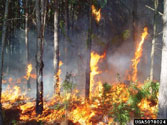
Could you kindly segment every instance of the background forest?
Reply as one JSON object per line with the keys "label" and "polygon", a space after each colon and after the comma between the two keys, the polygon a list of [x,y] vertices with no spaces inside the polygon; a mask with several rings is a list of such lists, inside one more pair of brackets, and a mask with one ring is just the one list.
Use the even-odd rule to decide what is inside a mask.
{"label": "background forest", "polygon": [[58,124],[95,125],[93,124],[102,125],[113,123],[126,124],[133,124],[133,119],[138,118],[156,119],[157,118],[167,118],[166,111],[167,104],[165,99],[167,88],[167,71],[166,67],[167,59],[166,48],[167,22],[167,0],[0,0],[0,39],[0,97],[1,101],[0,112],[0,124],[19,124],[47,124],[51,125]]}

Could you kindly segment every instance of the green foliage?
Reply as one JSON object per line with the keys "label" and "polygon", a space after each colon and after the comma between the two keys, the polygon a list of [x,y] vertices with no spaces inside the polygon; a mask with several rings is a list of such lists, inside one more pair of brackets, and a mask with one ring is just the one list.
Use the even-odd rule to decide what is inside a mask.
{"label": "green foliage", "polygon": [[45,124],[41,121],[39,121],[39,123],[40,125],[44,125]]}
{"label": "green foliage", "polygon": [[127,123],[130,119],[129,110],[130,110],[127,104],[123,103],[118,104],[120,105],[114,104],[112,111],[111,109],[112,115],[111,116],[113,117],[115,122],[118,122],[122,125],[126,125]]}
{"label": "green foliage", "polygon": [[69,4],[76,4],[77,2],[77,0],[69,0]]}
{"label": "green foliage", "polygon": [[110,91],[111,87],[112,86],[107,83],[104,83],[103,85],[104,93],[106,93]]}
{"label": "green foliage", "polygon": [[67,73],[64,81],[62,85],[64,90],[68,92],[71,92],[74,84],[73,85],[72,78],[72,74],[68,73]]}
{"label": "green foliage", "polygon": [[107,3],[107,0],[100,0],[96,1],[98,0],[93,0],[93,4],[97,7],[95,8],[104,8]]}
{"label": "green foliage", "polygon": [[[142,87],[140,88],[138,88],[135,84],[131,84],[129,88],[130,95],[128,102],[129,105],[131,106],[132,110],[134,113],[136,117],[142,117],[143,111],[142,113],[137,105],[141,102],[141,100],[145,98],[151,100],[155,102],[157,102],[157,95],[159,88],[159,83],[155,83],[150,81],[146,81]],[[133,91],[137,91],[136,95],[135,93],[134,95],[130,90],[131,88]]]}
{"label": "green foliage", "polygon": [[151,98],[154,99],[158,99],[157,96],[158,91],[159,93],[159,88],[160,84],[157,82],[151,82],[152,95]]}
{"label": "green foliage", "polygon": [[138,91],[136,92],[138,93],[134,94],[130,92],[130,96],[128,101],[128,105],[129,103],[131,107],[133,112],[134,112],[136,118],[137,117],[141,117],[142,112],[140,110],[138,106],[138,105],[141,101],[143,98],[147,98],[148,97],[150,93],[149,92],[149,88],[147,84],[145,84],[142,88],[138,88],[138,87],[132,84],[131,83],[130,89],[131,87],[133,91]]}
{"label": "green foliage", "polygon": [[67,35],[65,26],[65,22],[62,20],[60,20],[59,24],[60,30],[61,28],[62,33],[67,40],[67,41],[71,43],[72,41],[68,35]]}
{"label": "green foliage", "polygon": [[65,34],[65,24],[63,20],[60,20],[59,25],[60,29],[61,29],[63,34]]}
{"label": "green foliage", "polygon": [[62,105],[60,104],[56,104],[58,105],[54,105],[54,109],[56,110],[60,110],[62,107]]}
{"label": "green foliage", "polygon": [[127,40],[130,36],[130,32],[127,28],[127,30],[125,30],[121,33],[114,36],[111,41],[113,44],[118,44],[122,42],[123,40]]}
{"label": "green foliage", "polygon": [[[108,112],[108,116],[114,118],[115,123],[116,122],[118,122],[122,125],[126,125],[129,120],[130,122],[130,118],[132,117],[137,118],[141,118],[144,116],[145,112],[140,109],[138,105],[142,100],[143,99],[147,99],[150,103],[152,106],[157,104],[158,98],[157,100],[157,95],[159,88],[159,83],[155,83],[150,81],[146,81],[142,86],[143,87],[139,87],[137,83],[135,84],[133,83],[126,87],[128,87],[129,98],[128,101],[124,102],[123,101],[118,102],[112,101],[112,97],[113,94],[111,94],[112,92],[115,92],[109,84],[105,83],[103,85],[103,101],[102,105],[105,106],[110,107],[111,110]],[[110,94],[111,96],[109,96]],[[106,104],[107,102],[107,106]],[[155,113],[156,115],[156,112]]]}
{"label": "green foliage", "polygon": [[107,3],[107,0],[100,0],[100,4],[101,8],[104,8]]}
{"label": "green foliage", "polygon": [[130,36],[130,31],[128,30],[124,30],[122,34],[123,40],[127,40]]}
{"label": "green foliage", "polygon": [[16,120],[12,120],[11,124],[13,125],[17,125],[17,121]]}

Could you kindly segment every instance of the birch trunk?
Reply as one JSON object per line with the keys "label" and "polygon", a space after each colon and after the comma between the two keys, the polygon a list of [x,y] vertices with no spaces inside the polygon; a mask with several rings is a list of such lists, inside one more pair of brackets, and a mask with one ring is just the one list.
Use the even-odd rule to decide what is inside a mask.
{"label": "birch trunk", "polygon": [[[25,5],[25,37],[26,51],[26,56],[27,66],[29,63],[29,49],[28,36],[28,0],[24,1],[26,2]],[[27,81],[27,89],[30,89],[31,88],[30,83],[30,77]]]}
{"label": "birch trunk", "polygon": [[151,53],[151,60],[150,75],[150,80],[152,81],[154,77],[154,59],[155,51],[156,43],[155,45],[156,41],[156,37],[157,25],[156,19],[158,14],[157,8],[158,10],[158,0],[154,0],[154,9],[155,7],[154,13],[154,17],[153,32],[152,46]]}
{"label": "birch trunk", "polygon": [[163,22],[163,42],[162,55],[161,70],[160,81],[159,96],[159,107],[158,118],[163,118],[167,119],[167,0],[164,0],[164,7]]}
{"label": "birch trunk", "polygon": [[59,82],[60,80],[58,72],[59,70],[59,42],[58,27],[58,0],[55,0],[55,5],[54,20],[54,57],[53,61],[54,67],[54,89],[56,94],[60,95],[60,89]]}

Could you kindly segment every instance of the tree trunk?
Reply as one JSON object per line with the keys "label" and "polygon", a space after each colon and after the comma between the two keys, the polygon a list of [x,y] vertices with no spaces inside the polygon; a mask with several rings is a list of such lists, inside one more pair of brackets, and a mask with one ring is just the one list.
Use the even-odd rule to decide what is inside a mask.
{"label": "tree trunk", "polygon": [[65,19],[66,33],[67,37],[69,37],[69,4],[68,0],[65,0]]}
{"label": "tree trunk", "polygon": [[[26,56],[27,66],[29,63],[29,49],[28,36],[28,0],[24,1],[26,2],[25,5],[25,37],[26,51]],[[27,89],[30,89],[31,85],[30,87],[30,77],[27,81]]]}
{"label": "tree trunk", "polygon": [[161,70],[160,82],[159,95],[159,107],[158,118],[162,118],[167,119],[167,97],[166,99],[167,95],[167,0],[164,0],[164,7],[163,22],[163,42],[162,55]]}
{"label": "tree trunk", "polygon": [[2,36],[2,43],[0,57],[1,55],[0,66],[0,125],[3,125],[2,112],[1,96],[2,90],[2,84],[3,72],[4,58],[5,44],[6,36],[7,22],[8,10],[9,0],[6,0],[5,6],[5,10],[3,23]]}
{"label": "tree trunk", "polygon": [[36,113],[38,114],[42,114],[43,108],[43,66],[44,68],[43,59],[43,49],[44,37],[45,17],[44,18],[45,14],[45,11],[46,7],[45,9],[46,3],[45,5],[45,0],[36,0],[36,14],[37,30],[37,44],[36,61],[36,67],[37,79],[36,84],[37,82],[37,89],[36,106]]}
{"label": "tree trunk", "polygon": [[132,16],[133,30],[133,40],[134,44],[136,44],[137,36],[137,9],[138,5],[137,0],[133,0],[133,5]]}
{"label": "tree trunk", "polygon": [[55,5],[54,20],[54,57],[53,61],[54,67],[54,77],[55,75],[54,80],[54,90],[56,94],[60,95],[60,89],[59,80],[60,80],[58,72],[59,70],[59,42],[58,27],[58,13],[59,15],[58,9],[58,5],[59,3],[58,2],[60,1],[56,0],[55,1]]}
{"label": "tree trunk", "polygon": [[154,11],[154,16],[153,31],[153,36],[152,43],[151,56],[151,60],[150,75],[150,80],[152,81],[154,77],[154,61],[155,49],[156,45],[155,42],[156,44],[156,39],[157,25],[157,21],[156,20],[158,13],[157,8],[158,10],[158,0],[154,0],[154,6],[155,10]]}
{"label": "tree trunk", "polygon": [[89,20],[88,25],[88,33],[87,48],[87,56],[86,71],[86,80],[85,91],[85,95],[86,99],[88,99],[89,101],[90,91],[90,71],[91,73],[90,68],[91,54],[91,53],[92,37],[91,39],[92,35],[92,11],[91,10],[92,0],[90,0],[89,7],[89,9],[88,22]]}
{"label": "tree trunk", "polygon": [[63,42],[65,42],[64,45],[64,51],[65,55],[64,60],[64,67],[66,73],[67,71],[67,57],[68,45],[68,41],[69,37],[68,39],[69,35],[69,17],[68,4],[68,0],[65,0],[65,34],[66,40]]}

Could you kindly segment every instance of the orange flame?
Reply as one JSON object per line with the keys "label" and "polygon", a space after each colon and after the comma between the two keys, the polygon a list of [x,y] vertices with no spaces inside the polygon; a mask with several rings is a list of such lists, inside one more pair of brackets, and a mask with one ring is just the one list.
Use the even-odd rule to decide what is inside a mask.
{"label": "orange flame", "polygon": [[144,112],[144,114],[143,118],[150,118],[150,113],[151,115],[151,117],[154,119],[158,118],[157,117],[155,113],[157,111],[158,107],[158,103],[156,101],[154,105],[153,105],[151,101],[145,98],[144,99],[143,98],[139,104],[138,102],[138,108],[139,106],[140,110]]}
{"label": "orange flame", "polygon": [[61,79],[60,78],[61,72],[62,72],[60,68],[63,64],[63,62],[61,60],[59,63],[59,68],[57,74],[54,75],[56,76],[54,76],[56,80],[56,93],[60,93],[60,85]]}
{"label": "orange flame", "polygon": [[138,72],[137,68],[138,64],[140,61],[142,55],[143,47],[142,49],[144,42],[144,41],[148,34],[148,29],[146,26],[144,29],[144,33],[143,31],[141,38],[141,41],[137,44],[135,54],[133,59],[132,60],[132,68],[133,70],[132,75],[132,79],[131,79],[134,83],[137,79],[137,72]]}
{"label": "orange flame", "polygon": [[14,103],[16,103],[18,101],[22,100],[26,100],[28,99],[24,97],[25,95],[25,93],[21,93],[21,91],[20,87],[16,86],[15,85],[12,89],[9,85],[6,90],[2,92],[2,97],[1,101],[2,99],[3,108],[8,109],[10,109]]}
{"label": "orange flame", "polygon": [[94,5],[91,6],[92,10],[92,16],[93,14],[95,18],[98,23],[100,22],[101,18],[101,9],[97,10],[96,9]]}
{"label": "orange flame", "polygon": [[[99,61],[104,58],[105,58],[106,54],[105,52],[102,56],[101,54],[101,56],[94,52],[91,52],[91,57],[90,66],[91,70],[90,77],[90,92],[93,92],[93,90],[95,83],[96,83],[95,78],[96,75],[101,73],[103,71],[99,71],[98,66]],[[100,87],[101,85],[101,83],[99,82]],[[90,96],[91,98],[91,93]]]}
{"label": "orange flame", "polygon": [[25,79],[28,80],[29,80],[29,79],[31,75],[32,70],[33,68],[32,69],[32,64],[28,64],[27,66]]}
{"label": "orange flame", "polygon": [[33,79],[36,79],[37,75],[36,77],[36,74],[32,74],[29,76]]}
{"label": "orange flame", "polygon": [[[123,103],[127,103],[130,96],[130,94],[128,86],[122,83],[118,84],[116,84],[112,85],[111,89],[106,93],[105,98],[93,98],[95,99],[88,101],[90,102],[85,102],[84,98],[80,97],[77,97],[77,92],[72,95],[69,101],[69,107],[67,115],[67,119],[71,120],[74,122],[72,123],[81,124],[86,124],[90,125],[98,123],[105,124],[104,119],[108,121],[109,124],[114,124],[113,117],[110,117],[105,114],[108,114],[113,108],[113,104],[119,105],[119,104]],[[64,102],[67,101],[66,97],[60,96],[55,95],[47,101],[44,98],[44,109],[42,114],[37,116],[35,112],[35,99],[32,99],[25,96],[25,93],[22,93],[20,88],[17,86],[12,87],[14,88],[9,87],[4,91],[2,93],[2,103],[3,109],[12,109],[17,107],[20,111],[19,119],[23,122],[34,121],[42,121],[46,123],[47,124],[53,124],[56,122],[61,122],[65,120],[63,117],[65,114]],[[156,112],[158,107],[157,102],[155,103],[148,99],[143,98],[139,104],[137,105],[144,114],[143,118],[156,118]],[[132,114],[133,116],[133,111]],[[47,99],[48,100],[48,96]]]}

